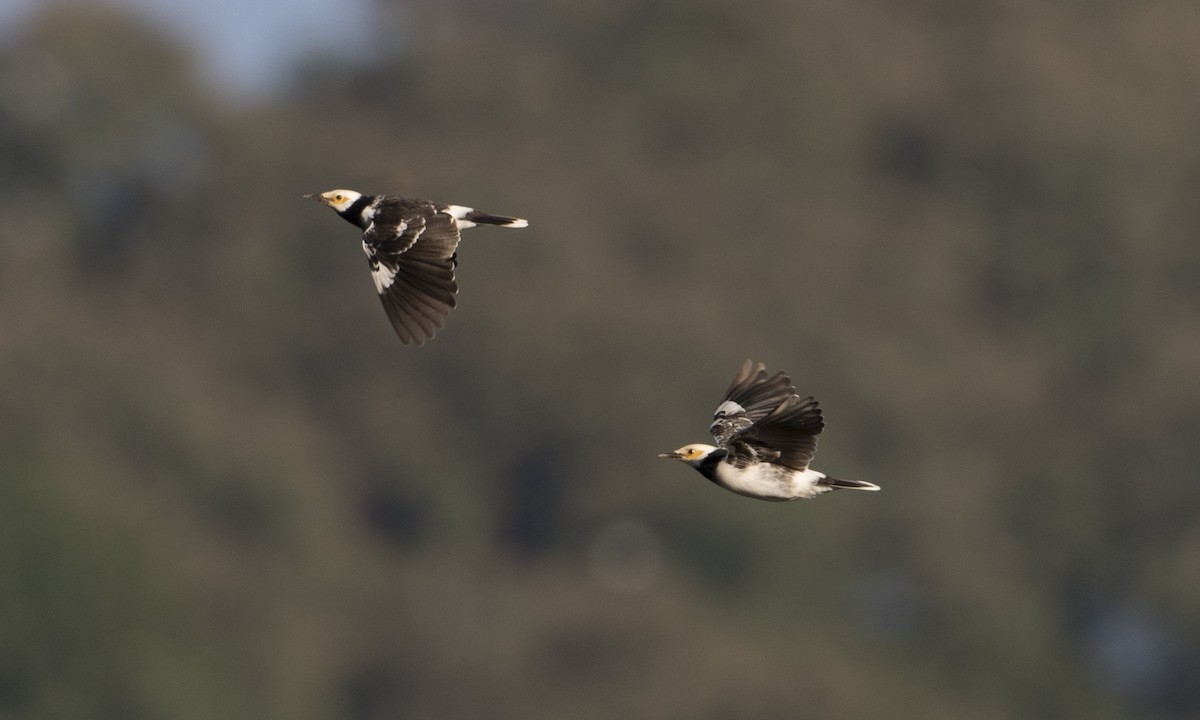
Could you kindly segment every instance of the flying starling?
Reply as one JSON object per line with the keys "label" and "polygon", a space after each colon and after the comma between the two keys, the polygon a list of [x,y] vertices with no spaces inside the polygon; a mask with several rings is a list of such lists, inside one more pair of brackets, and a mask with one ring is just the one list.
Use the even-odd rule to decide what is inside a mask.
{"label": "flying starling", "polygon": [[813,497],[836,489],[879,490],[879,486],[868,482],[835,478],[809,468],[817,446],[817,437],[824,427],[821,410],[813,397],[799,398],[790,378],[782,371],[768,378],[764,364],[746,360],[717,407],[710,430],[718,445],[690,444],[658,457],[678,459],[694,468],[715,484],[738,494],[769,501],[783,501]]}
{"label": "flying starling", "polygon": [[456,253],[461,230],[483,224],[517,228],[529,225],[525,219],[487,214],[464,206],[439,204],[424,200],[388,195],[375,196],[344,189],[303,196],[329,206],[340,216],[363,231],[362,247],[367,257],[375,287],[395,331],[404,344],[422,344],[433,337],[442,326],[445,317],[456,304],[457,283],[455,279]]}

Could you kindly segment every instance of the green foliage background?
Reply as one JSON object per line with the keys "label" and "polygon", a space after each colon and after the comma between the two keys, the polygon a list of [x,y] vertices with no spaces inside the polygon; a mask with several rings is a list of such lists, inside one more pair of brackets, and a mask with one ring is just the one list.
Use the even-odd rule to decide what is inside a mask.
{"label": "green foliage background", "polygon": [[[0,43],[0,717],[11,718],[575,718],[1164,718],[1200,715],[1200,237],[1200,5],[1174,2],[913,2],[445,0],[378,5],[379,24],[401,39],[364,64],[313,56],[273,98],[232,100],[207,84],[189,53],[132,14],[88,6],[50,5]],[[885,491],[775,506],[729,495],[655,454],[704,437],[711,407],[745,356],[785,369],[827,409],[819,469],[878,482]],[[400,346],[377,305],[353,229],[299,195],[338,186],[410,194],[530,218],[528,231],[472,230],[460,251],[461,302],[439,339],[419,350]]]}

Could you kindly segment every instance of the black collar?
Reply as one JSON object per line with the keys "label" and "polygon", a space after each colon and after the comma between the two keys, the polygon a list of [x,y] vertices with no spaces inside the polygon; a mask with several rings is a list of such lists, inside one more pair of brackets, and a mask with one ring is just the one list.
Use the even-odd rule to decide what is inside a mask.
{"label": "black collar", "polygon": [[344,219],[353,224],[365,230],[368,223],[362,216],[363,210],[375,200],[375,196],[366,195],[362,195],[350,206],[343,211],[337,213]]}

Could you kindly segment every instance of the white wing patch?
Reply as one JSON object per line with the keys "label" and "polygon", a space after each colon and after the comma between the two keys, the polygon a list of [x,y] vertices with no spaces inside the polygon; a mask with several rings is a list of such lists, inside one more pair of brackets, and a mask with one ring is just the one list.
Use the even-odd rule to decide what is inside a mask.
{"label": "white wing patch", "polygon": [[396,274],[396,270],[385,264],[377,262],[373,264],[372,275],[373,280],[378,293],[382,295],[394,282]]}
{"label": "white wing patch", "polygon": [[718,418],[728,417],[734,415],[745,412],[745,408],[739,404],[731,400],[726,400],[718,406],[714,414]]}

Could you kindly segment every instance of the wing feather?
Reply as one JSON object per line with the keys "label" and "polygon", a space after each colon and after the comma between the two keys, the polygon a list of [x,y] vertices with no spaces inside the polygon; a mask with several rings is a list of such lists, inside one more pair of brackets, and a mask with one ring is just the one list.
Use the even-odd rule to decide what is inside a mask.
{"label": "wing feather", "polygon": [[735,466],[744,467],[755,462],[767,461],[802,471],[808,468],[816,452],[818,436],[824,427],[823,417],[817,401],[811,396],[803,398],[793,395],[759,421],[736,433],[728,441],[729,459]]}
{"label": "wing feather", "polygon": [[376,218],[367,226],[363,236],[364,247],[369,255],[389,257],[399,255],[410,249],[425,231],[427,219],[421,215],[411,215],[402,219],[398,217],[389,219],[382,216]]}
{"label": "wing feather", "polygon": [[[405,344],[420,344],[433,337],[443,325],[445,317],[456,304],[457,283],[455,279],[454,257],[460,237],[458,227],[453,217],[442,211],[409,226],[420,225],[421,231],[415,234],[411,242],[398,253],[385,251],[386,244],[378,246],[376,260],[387,264],[395,273],[393,283],[379,296],[397,334]],[[395,238],[393,247],[401,247],[408,229]]]}
{"label": "wing feather", "polygon": [[718,447],[725,447],[734,435],[766,417],[781,404],[796,393],[790,377],[781,370],[768,378],[764,363],[746,359],[716,409],[710,430],[717,442]]}

